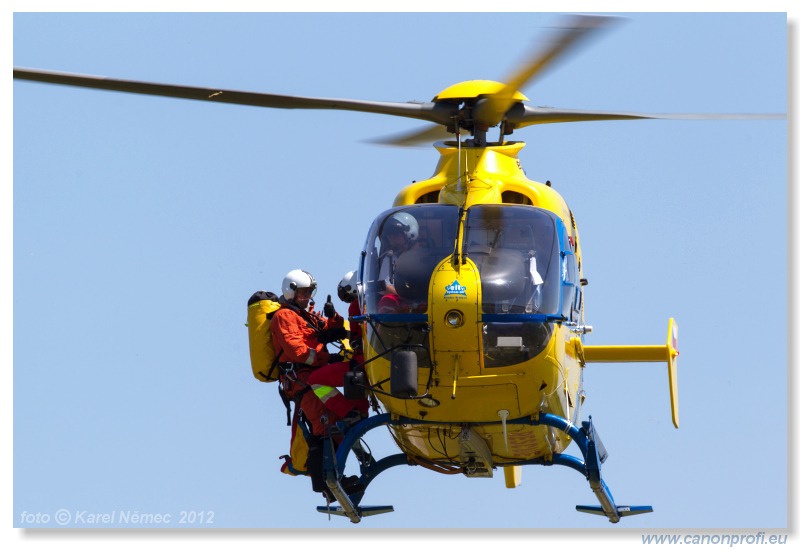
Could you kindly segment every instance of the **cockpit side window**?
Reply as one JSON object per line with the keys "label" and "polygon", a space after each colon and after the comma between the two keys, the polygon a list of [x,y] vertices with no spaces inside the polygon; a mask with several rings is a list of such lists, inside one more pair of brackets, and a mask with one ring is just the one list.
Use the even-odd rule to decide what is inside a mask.
{"label": "cockpit side window", "polygon": [[562,259],[563,296],[562,299],[562,316],[566,319],[573,322],[577,322],[580,311],[580,302],[581,296],[576,258],[573,252],[570,251],[563,254]]}

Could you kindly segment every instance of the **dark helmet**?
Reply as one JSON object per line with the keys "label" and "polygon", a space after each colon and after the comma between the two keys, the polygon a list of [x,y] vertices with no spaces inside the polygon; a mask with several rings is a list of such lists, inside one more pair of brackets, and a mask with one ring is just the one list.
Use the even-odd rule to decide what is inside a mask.
{"label": "dark helmet", "polygon": [[358,295],[357,272],[355,271],[350,271],[342,278],[338,285],[337,290],[339,298],[344,302],[349,303],[357,299]]}

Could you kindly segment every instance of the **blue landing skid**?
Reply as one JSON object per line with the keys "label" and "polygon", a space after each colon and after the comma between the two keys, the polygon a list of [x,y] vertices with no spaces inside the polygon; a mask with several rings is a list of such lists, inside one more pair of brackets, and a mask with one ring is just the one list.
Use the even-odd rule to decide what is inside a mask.
{"label": "blue landing skid", "polygon": [[[546,466],[559,465],[571,468],[585,476],[600,505],[596,506],[576,505],[576,511],[608,517],[611,523],[618,523],[622,517],[652,512],[652,506],[617,506],[609,489],[601,476],[601,465],[608,455],[594,427],[591,417],[580,428],[563,418],[546,412],[533,416],[507,420],[506,424],[535,425],[546,425],[566,433],[580,449],[583,459],[574,456],[557,453],[548,459],[541,458],[502,464],[502,466],[531,465],[537,464]],[[318,512],[349,517],[352,523],[358,523],[362,517],[394,511],[392,506],[358,506],[365,492],[349,495],[345,494],[339,482],[343,476],[347,459],[353,448],[368,431],[386,425],[434,425],[442,423],[402,417],[393,419],[387,412],[361,421],[353,426],[339,431],[345,436],[334,453],[332,445],[325,445],[323,453],[323,466],[326,482],[339,501],[339,506],[317,506]],[[374,478],[387,469],[401,465],[415,465],[404,453],[388,456],[378,461],[360,462],[361,475],[359,479],[365,489]],[[499,422],[482,422],[473,425],[499,424]]]}
{"label": "blue landing skid", "polygon": [[[388,505],[386,506],[371,506],[357,507],[357,510],[360,517],[365,517],[393,512],[394,510],[393,506]],[[321,513],[345,517],[347,517],[347,513],[342,506],[318,506],[317,511]]]}
{"label": "blue landing skid", "polygon": [[[616,509],[618,515],[622,517],[647,513],[653,512],[652,506],[617,506]],[[602,507],[598,506],[576,505],[576,511],[598,515],[605,516],[606,514]]]}

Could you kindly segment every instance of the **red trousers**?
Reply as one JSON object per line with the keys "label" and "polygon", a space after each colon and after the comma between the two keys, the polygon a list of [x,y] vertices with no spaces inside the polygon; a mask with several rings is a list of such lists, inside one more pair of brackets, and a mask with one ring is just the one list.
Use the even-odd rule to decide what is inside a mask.
{"label": "red trousers", "polygon": [[364,415],[368,415],[369,407],[368,399],[350,400],[345,398],[335,387],[342,387],[345,374],[350,371],[350,362],[340,362],[326,365],[314,370],[309,376],[307,382],[311,385],[313,394],[324,408],[333,413],[336,417],[333,422],[342,418],[355,409]]}

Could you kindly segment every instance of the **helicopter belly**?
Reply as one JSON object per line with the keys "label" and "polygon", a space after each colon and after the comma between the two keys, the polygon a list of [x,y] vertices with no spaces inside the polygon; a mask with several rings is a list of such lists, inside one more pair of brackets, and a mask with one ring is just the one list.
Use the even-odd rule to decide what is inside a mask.
{"label": "helicopter belly", "polygon": [[[443,345],[447,338],[438,340],[440,348],[433,350],[431,362],[420,367],[416,395],[424,398],[397,399],[384,393],[377,396],[396,422],[390,427],[396,442],[409,457],[451,467],[463,466],[459,457],[464,454],[462,434],[470,429],[472,438],[480,438],[487,448],[494,467],[539,458],[545,458],[565,450],[572,440],[564,433],[548,426],[514,422],[532,418],[543,412],[574,419],[581,372],[578,363],[567,354],[569,338],[565,331],[556,328],[545,350],[527,361],[502,367],[490,367],[482,351],[481,342],[466,335],[458,341],[465,345]],[[367,366],[372,380],[390,379],[391,362],[380,357]],[[473,325],[472,333],[480,334]],[[443,330],[456,331],[440,325]],[[472,344],[478,351],[468,349]],[[436,341],[435,331],[430,338]]]}
{"label": "helicopter belly", "polygon": [[[438,406],[426,407],[419,400],[391,401],[391,412],[403,421],[391,428],[399,446],[410,456],[440,464],[453,466],[464,465],[460,458],[463,454],[462,436],[468,430],[488,447],[492,465],[497,466],[544,457],[564,451],[571,441],[564,433],[547,426],[513,423],[514,419],[529,418],[543,411],[566,417],[570,413],[569,398],[563,390],[567,382],[566,373],[559,363],[546,354],[529,362],[493,373],[462,378],[455,377],[455,369],[446,369],[427,392]],[[420,395],[427,390],[425,386],[419,386]]]}
{"label": "helicopter belly", "polygon": [[489,458],[487,467],[501,466],[548,456],[563,451],[571,441],[561,433],[546,426],[536,426],[513,424],[506,425],[498,424],[484,425],[442,424],[434,423],[421,425],[410,423],[393,426],[393,433],[399,445],[412,459],[416,458],[438,464],[455,467],[464,465],[464,435],[469,433],[472,441],[478,440],[488,451]]}

